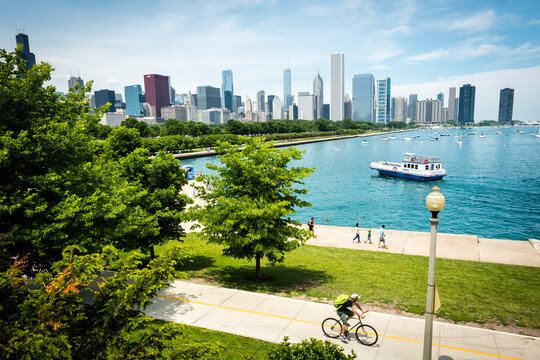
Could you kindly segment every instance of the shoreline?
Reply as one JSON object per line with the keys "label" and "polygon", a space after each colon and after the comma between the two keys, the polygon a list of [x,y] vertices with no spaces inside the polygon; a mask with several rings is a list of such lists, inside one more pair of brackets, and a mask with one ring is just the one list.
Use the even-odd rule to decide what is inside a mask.
{"label": "shoreline", "polygon": [[[365,134],[348,135],[338,136],[326,138],[313,139],[299,140],[298,141],[294,140],[276,143],[274,143],[274,147],[283,147],[313,143],[331,141],[360,137],[365,137],[376,136],[384,134],[389,134],[406,132],[415,130],[417,129],[409,129],[405,130],[397,130],[386,132],[381,132]],[[177,159],[187,159],[205,157],[209,157],[218,155],[216,151],[211,150],[209,151],[201,151],[197,152],[176,154],[171,154]]]}
{"label": "shoreline", "polygon": [[[540,268],[540,240],[533,239],[523,240],[496,239],[482,237],[474,235],[445,233],[437,232],[437,257],[462,260],[485,262],[534,267]],[[309,239],[305,244],[310,245],[370,251],[381,251],[411,255],[429,256],[430,231],[412,231],[385,228],[387,243],[390,249],[377,248],[379,230],[371,228],[362,228],[360,233],[361,243],[351,243],[355,227],[325,225],[314,224],[316,237]],[[193,200],[195,204],[204,206],[203,202],[197,197],[194,186],[198,181],[190,180],[181,191]],[[186,222],[182,224],[186,232],[192,232],[191,227],[195,222]],[[367,238],[368,230],[372,231],[372,244],[362,242]],[[307,229],[307,224],[301,224],[303,228]]]}

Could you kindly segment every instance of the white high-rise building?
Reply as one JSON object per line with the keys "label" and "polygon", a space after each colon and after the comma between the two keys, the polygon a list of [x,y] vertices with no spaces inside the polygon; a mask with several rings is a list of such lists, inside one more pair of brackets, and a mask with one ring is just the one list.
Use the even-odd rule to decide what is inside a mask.
{"label": "white high-rise building", "polygon": [[283,107],[284,105],[279,96],[274,96],[272,104],[272,119],[283,119]]}
{"label": "white high-rise building", "polygon": [[422,123],[441,123],[443,119],[442,114],[443,116],[442,109],[442,101],[438,100],[430,99],[425,100],[417,102],[417,122]]}
{"label": "white high-rise building", "polygon": [[404,122],[407,120],[407,108],[406,99],[403,97],[397,97],[395,101],[395,121],[399,121]]}
{"label": "white high-rise building", "polygon": [[313,95],[311,95],[307,92],[298,92],[298,118],[305,120],[314,120],[316,113],[316,97]]}
{"label": "white high-rise building", "polygon": [[335,121],[341,121],[344,117],[344,53],[334,53],[330,55],[330,120]]}

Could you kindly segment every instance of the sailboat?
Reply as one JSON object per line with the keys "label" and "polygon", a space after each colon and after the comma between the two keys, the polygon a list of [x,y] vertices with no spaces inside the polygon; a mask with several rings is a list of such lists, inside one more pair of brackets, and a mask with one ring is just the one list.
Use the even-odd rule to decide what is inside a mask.
{"label": "sailboat", "polygon": [[538,134],[530,134],[535,137],[540,138],[540,125],[539,128]]}

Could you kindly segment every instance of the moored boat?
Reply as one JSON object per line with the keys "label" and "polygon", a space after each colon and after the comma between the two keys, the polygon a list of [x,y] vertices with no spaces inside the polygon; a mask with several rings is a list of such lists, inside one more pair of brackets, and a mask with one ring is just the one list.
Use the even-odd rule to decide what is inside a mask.
{"label": "moored boat", "polygon": [[420,156],[414,153],[405,153],[402,163],[382,161],[371,162],[370,168],[376,170],[381,174],[389,176],[420,181],[426,181],[441,180],[446,175],[446,171],[443,168],[439,158],[435,157]]}

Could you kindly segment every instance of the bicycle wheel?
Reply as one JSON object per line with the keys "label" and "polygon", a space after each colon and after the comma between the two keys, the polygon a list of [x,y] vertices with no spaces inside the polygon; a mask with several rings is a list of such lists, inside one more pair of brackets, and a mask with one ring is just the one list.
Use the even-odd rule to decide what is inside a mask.
{"label": "bicycle wheel", "polygon": [[331,338],[338,338],[338,337],[341,333],[342,325],[340,321],[334,318],[326,318],[322,323],[322,327],[323,333],[327,336]]}
{"label": "bicycle wheel", "polygon": [[357,328],[356,333],[356,337],[358,341],[364,345],[370,346],[374,345],[377,341],[378,340],[378,336],[377,332],[372,326],[368,325],[361,325]]}

